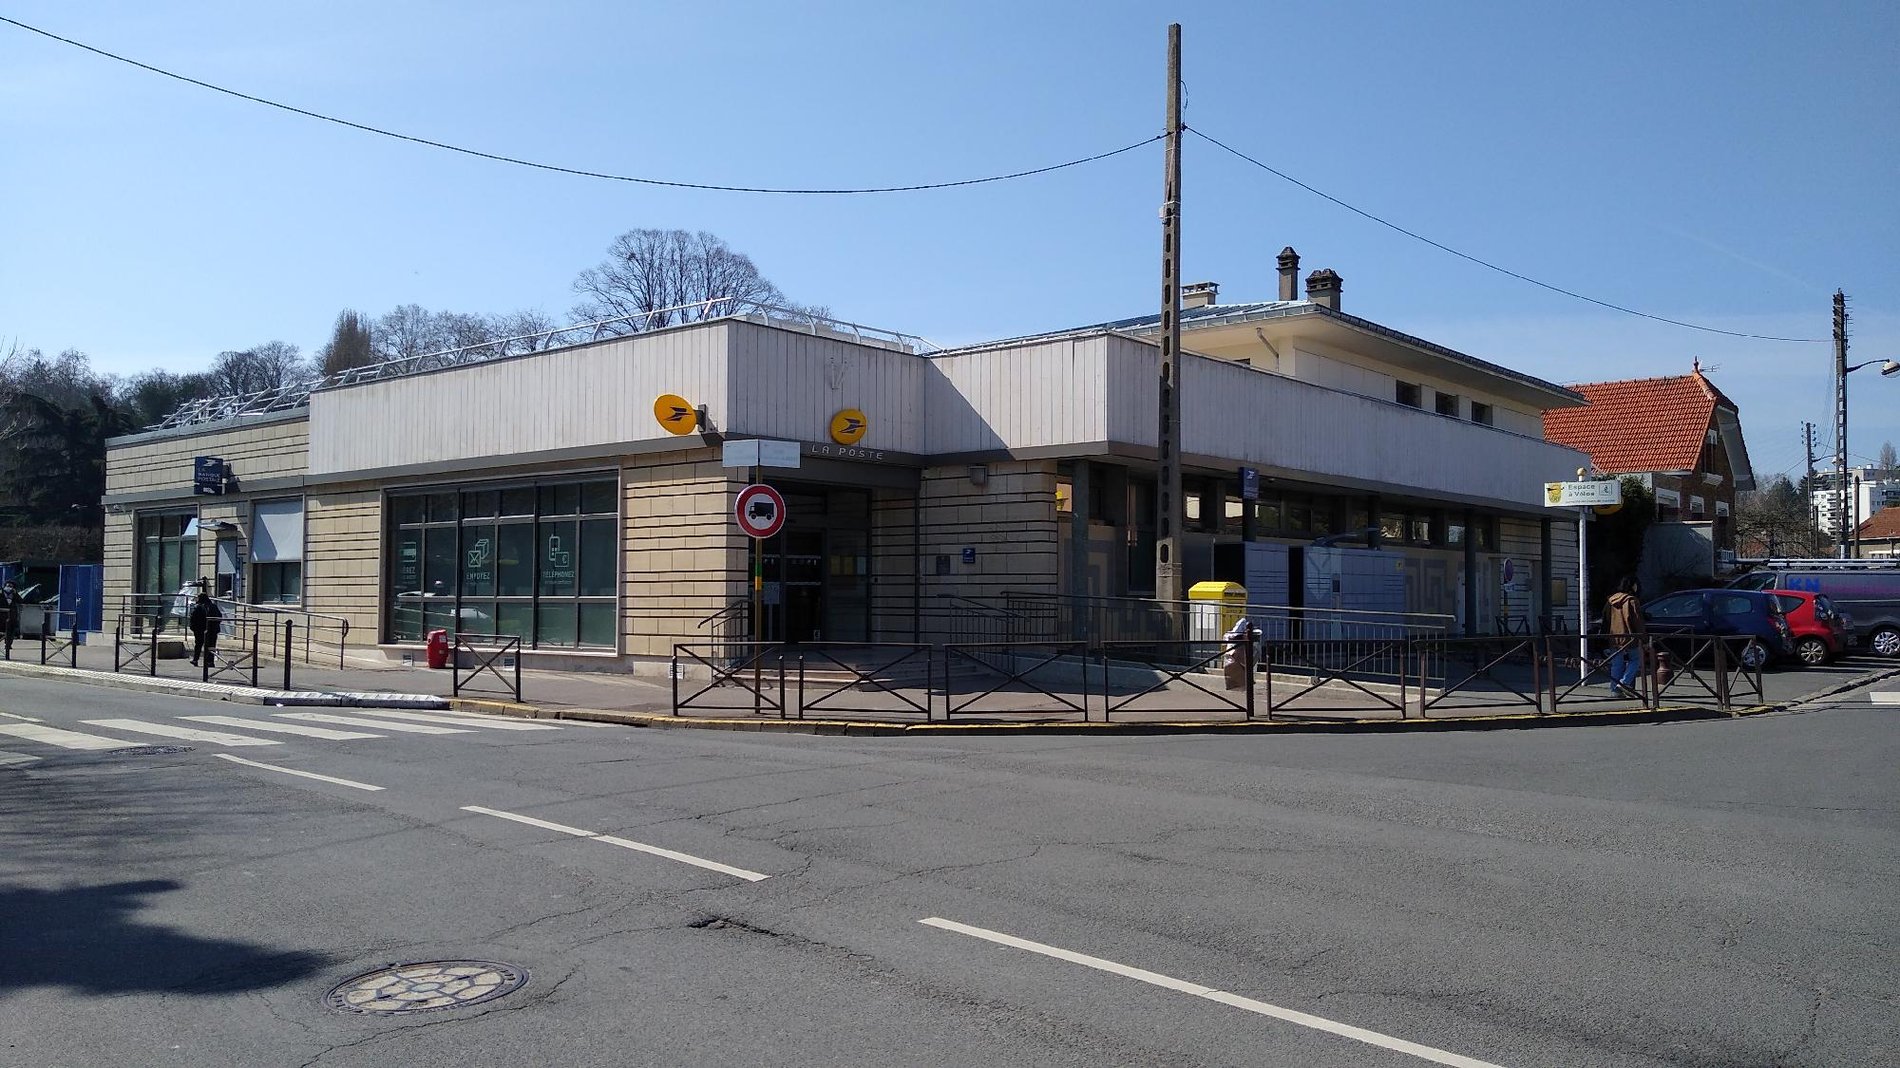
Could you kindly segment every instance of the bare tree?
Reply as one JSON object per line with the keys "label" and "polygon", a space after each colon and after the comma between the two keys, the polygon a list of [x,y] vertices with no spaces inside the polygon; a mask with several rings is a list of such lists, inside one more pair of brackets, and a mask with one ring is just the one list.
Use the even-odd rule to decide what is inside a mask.
{"label": "bare tree", "polygon": [[218,394],[243,395],[277,388],[307,379],[309,369],[297,345],[273,340],[248,349],[222,352],[216,358],[208,374],[212,388]]}
{"label": "bare tree", "polygon": [[317,352],[316,369],[320,375],[327,376],[345,370],[368,365],[377,361],[372,330],[366,319],[359,313],[351,309],[344,309],[337,317],[330,340]]}
{"label": "bare tree", "polygon": [[538,310],[524,309],[510,313],[491,316],[486,320],[489,333],[496,342],[497,355],[505,355],[539,351],[568,343],[568,332],[559,330],[553,320]]}
{"label": "bare tree", "polygon": [[[736,304],[784,305],[785,296],[760,274],[752,260],[710,233],[679,230],[635,229],[615,237],[603,262],[579,273],[572,287],[581,298],[573,313],[586,322],[629,316],[631,329],[662,327],[730,313],[732,306],[723,304],[663,311],[727,298]],[[622,332],[611,328],[597,333]]]}
{"label": "bare tree", "polygon": [[1818,534],[1813,523],[1807,501],[1786,476],[1778,476],[1756,491],[1745,491],[1737,495],[1733,519],[1739,552],[1745,556],[1761,555],[1770,556],[1811,555],[1817,550]]}
{"label": "bare tree", "polygon": [[1884,473],[1883,477],[1889,478],[1896,477],[1896,470],[1900,468],[1900,454],[1897,454],[1894,445],[1890,440],[1882,443],[1878,456],[1878,464]]}
{"label": "bare tree", "polygon": [[374,331],[375,349],[378,358],[384,360],[405,359],[439,350],[438,337],[435,314],[413,303],[398,306],[378,319]]}

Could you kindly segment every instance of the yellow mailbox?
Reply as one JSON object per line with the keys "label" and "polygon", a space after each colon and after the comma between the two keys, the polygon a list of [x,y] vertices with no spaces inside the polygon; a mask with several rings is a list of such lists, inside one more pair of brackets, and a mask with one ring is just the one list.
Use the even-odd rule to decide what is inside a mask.
{"label": "yellow mailbox", "polygon": [[1244,586],[1234,582],[1207,581],[1194,584],[1189,590],[1190,612],[1190,630],[1192,640],[1218,640],[1246,614],[1248,594]]}

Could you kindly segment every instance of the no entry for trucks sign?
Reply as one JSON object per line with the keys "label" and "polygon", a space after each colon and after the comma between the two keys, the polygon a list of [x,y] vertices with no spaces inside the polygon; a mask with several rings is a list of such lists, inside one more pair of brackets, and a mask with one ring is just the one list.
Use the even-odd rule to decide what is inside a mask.
{"label": "no entry for trucks sign", "polygon": [[740,529],[753,538],[762,539],[774,536],[782,529],[786,516],[785,502],[781,494],[770,485],[753,484],[747,486],[738,493],[735,506],[735,517]]}

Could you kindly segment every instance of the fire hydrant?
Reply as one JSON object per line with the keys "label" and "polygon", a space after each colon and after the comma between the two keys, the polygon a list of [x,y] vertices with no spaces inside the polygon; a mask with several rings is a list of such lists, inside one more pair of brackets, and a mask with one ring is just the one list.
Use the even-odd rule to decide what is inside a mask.
{"label": "fire hydrant", "polygon": [[442,669],[449,666],[450,648],[446,629],[434,629],[427,634],[426,653],[428,667],[432,669]]}

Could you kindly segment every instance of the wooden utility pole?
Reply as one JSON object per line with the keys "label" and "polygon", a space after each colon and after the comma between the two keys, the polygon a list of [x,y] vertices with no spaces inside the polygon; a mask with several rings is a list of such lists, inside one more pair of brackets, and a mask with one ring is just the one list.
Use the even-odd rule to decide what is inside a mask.
{"label": "wooden utility pole", "polygon": [[1835,355],[1836,387],[1836,414],[1837,532],[1837,558],[1846,559],[1849,555],[1848,547],[1851,534],[1848,526],[1847,435],[1847,322],[1846,299],[1842,291],[1838,290],[1833,297],[1833,336]]}
{"label": "wooden utility pole", "polygon": [[1155,597],[1162,602],[1178,602],[1183,596],[1180,571],[1180,518],[1183,511],[1180,460],[1180,244],[1182,124],[1181,117],[1181,26],[1173,23],[1168,28],[1166,159],[1165,194],[1161,214],[1163,228],[1161,338],[1158,402],[1155,571]]}

